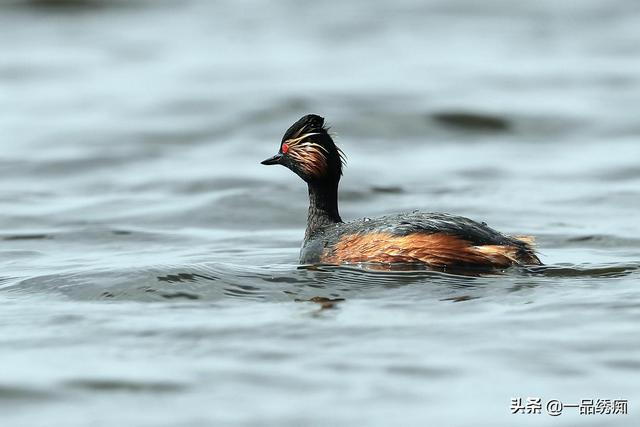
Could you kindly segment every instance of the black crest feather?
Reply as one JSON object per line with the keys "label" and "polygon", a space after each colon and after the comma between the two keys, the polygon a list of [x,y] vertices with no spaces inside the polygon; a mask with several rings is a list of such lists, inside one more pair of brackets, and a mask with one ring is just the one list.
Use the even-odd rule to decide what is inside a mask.
{"label": "black crest feather", "polygon": [[308,115],[304,116],[292,125],[285,133],[283,137],[283,142],[289,139],[293,139],[302,135],[306,133],[315,132],[326,132],[327,130],[324,126],[324,118],[320,116],[313,114]]}

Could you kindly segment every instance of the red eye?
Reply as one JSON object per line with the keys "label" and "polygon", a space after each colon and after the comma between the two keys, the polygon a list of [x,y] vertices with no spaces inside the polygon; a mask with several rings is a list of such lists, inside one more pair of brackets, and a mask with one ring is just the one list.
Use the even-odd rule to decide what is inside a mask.
{"label": "red eye", "polygon": [[287,153],[289,148],[287,144],[285,143],[283,143],[281,147],[281,151],[284,155],[285,154]]}

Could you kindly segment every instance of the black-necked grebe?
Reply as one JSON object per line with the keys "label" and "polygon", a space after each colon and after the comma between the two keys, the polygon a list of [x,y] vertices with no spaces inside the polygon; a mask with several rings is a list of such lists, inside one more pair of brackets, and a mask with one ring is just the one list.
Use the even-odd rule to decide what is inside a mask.
{"label": "black-necked grebe", "polygon": [[310,202],[306,232],[300,255],[300,264],[385,263],[419,263],[438,268],[491,267],[507,267],[513,265],[541,265],[532,247],[533,238],[506,236],[484,224],[462,217],[439,213],[405,213],[343,223],[338,210],[338,186],[342,174],[343,154],[333,141],[326,128],[322,117],[313,114],[304,116],[290,127],[283,136],[278,154],[261,162],[265,165],[281,164],[293,171],[308,184]]}

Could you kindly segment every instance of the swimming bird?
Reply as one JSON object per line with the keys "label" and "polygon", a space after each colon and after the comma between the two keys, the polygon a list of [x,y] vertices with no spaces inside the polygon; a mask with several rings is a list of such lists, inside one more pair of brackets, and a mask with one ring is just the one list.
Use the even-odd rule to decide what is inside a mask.
{"label": "swimming bird", "polygon": [[503,268],[515,265],[542,265],[533,248],[533,238],[528,236],[507,236],[481,223],[464,217],[441,213],[411,212],[343,222],[338,209],[338,189],[344,162],[343,152],[337,147],[328,131],[324,118],[310,113],[294,123],[284,134],[277,154],[261,162],[264,165],[284,165],[308,184],[309,206],[307,224],[299,261],[303,264],[416,263],[439,269],[468,268]]}

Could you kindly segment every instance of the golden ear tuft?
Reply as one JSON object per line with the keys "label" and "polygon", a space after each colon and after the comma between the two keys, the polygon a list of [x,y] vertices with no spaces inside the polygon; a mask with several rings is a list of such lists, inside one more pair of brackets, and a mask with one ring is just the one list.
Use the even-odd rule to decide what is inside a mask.
{"label": "golden ear tuft", "polygon": [[[288,154],[300,167],[304,169],[306,173],[312,176],[320,177],[326,174],[328,168],[326,156],[323,152],[316,147],[312,145],[303,144],[302,146],[297,146],[293,149],[289,150]],[[325,149],[323,147],[319,146],[320,148]]]}

